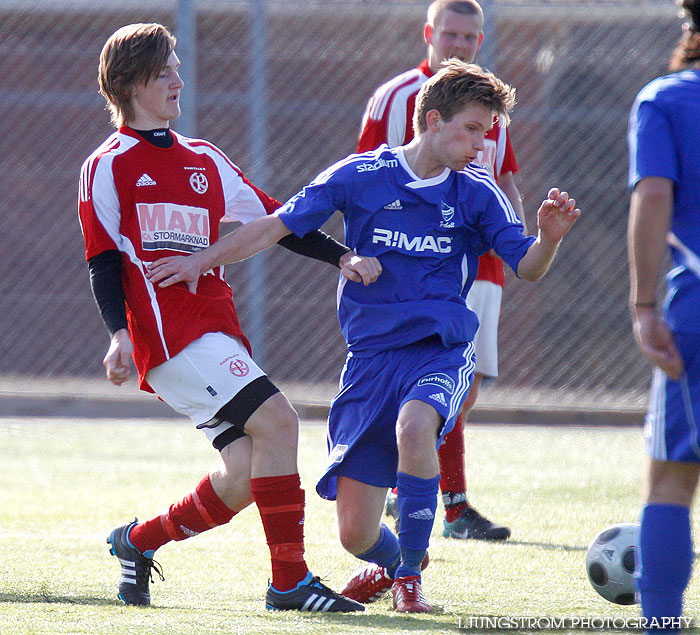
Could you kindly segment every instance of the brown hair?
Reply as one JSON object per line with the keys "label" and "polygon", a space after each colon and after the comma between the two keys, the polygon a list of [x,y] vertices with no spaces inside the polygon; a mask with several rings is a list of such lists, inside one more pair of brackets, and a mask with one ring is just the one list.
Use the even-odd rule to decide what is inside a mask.
{"label": "brown hair", "polygon": [[131,102],[131,91],[136,84],[150,81],[165,69],[169,57],[175,47],[176,39],[164,26],[154,23],[136,23],[122,27],[112,34],[103,47],[100,57],[98,76],[100,93],[105,97],[113,125],[118,128],[133,119],[134,114]]}
{"label": "brown hair", "polygon": [[480,17],[482,25],[484,20],[482,8],[476,0],[435,0],[429,7],[427,13],[427,23],[434,27],[438,15],[444,11],[447,10],[464,15],[476,15]]}
{"label": "brown hair", "polygon": [[443,120],[449,121],[468,104],[475,103],[489,108],[496,114],[504,116],[506,125],[510,122],[508,114],[515,104],[515,89],[502,81],[490,72],[474,64],[469,64],[455,59],[445,60],[438,72],[424,83],[417,96],[413,121],[414,133],[419,134],[426,131],[426,114],[431,110],[437,110]]}
{"label": "brown hair", "polygon": [[678,0],[677,3],[679,7],[681,15],[688,19],[683,26],[683,33],[679,42],[671,57],[669,65],[669,70],[674,71],[678,71],[692,67],[696,62],[700,61],[700,0]]}

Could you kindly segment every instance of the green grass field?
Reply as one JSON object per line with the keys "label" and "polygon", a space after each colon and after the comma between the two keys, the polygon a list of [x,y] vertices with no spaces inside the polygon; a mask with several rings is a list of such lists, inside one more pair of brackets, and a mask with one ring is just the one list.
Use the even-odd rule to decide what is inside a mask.
{"label": "green grass field", "polygon": [[[49,634],[201,634],[352,633],[456,633],[470,616],[639,616],[639,607],[620,607],[603,601],[590,587],[583,564],[587,545],[596,533],[612,523],[636,521],[644,451],[640,430],[478,426],[467,427],[469,493],[474,504],[493,519],[511,526],[514,536],[503,545],[443,539],[437,522],[430,549],[431,564],[424,574],[424,591],[438,610],[428,615],[396,615],[387,598],[369,607],[365,614],[319,615],[266,612],[263,599],[269,572],[268,554],[256,509],[248,508],[225,527],[162,548],[155,557],[164,567],[166,581],[152,584],[153,607],[142,609],[125,606],[116,599],[118,561],[109,555],[105,539],[111,528],[134,517],[150,517],[189,491],[218,458],[203,436],[181,422],[32,420],[0,419],[0,635]],[[304,424],[301,431],[300,474],[307,493],[306,538],[308,562],[314,573],[339,590],[357,562],[342,550],[337,539],[334,505],[315,496],[314,484],[325,457],[324,427]],[[686,597],[686,613],[700,626],[700,585],[693,583]]]}

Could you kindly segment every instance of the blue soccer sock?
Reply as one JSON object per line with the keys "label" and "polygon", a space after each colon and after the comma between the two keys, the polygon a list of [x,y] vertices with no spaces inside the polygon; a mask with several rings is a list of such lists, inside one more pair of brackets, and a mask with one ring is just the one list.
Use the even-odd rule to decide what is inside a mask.
{"label": "blue soccer sock", "polygon": [[[640,571],[636,579],[641,601],[644,618],[681,617],[683,594],[690,578],[693,557],[689,508],[683,506],[668,504],[648,504],[642,509],[640,535]],[[665,630],[664,633],[674,633],[678,630]]]}
{"label": "blue soccer sock", "polygon": [[397,489],[400,523],[399,541],[401,552],[401,562],[395,573],[394,577],[421,576],[421,563],[427,550],[437,507],[438,486],[440,481],[439,475],[431,479],[424,479],[400,472],[397,475]]}
{"label": "blue soccer sock", "polygon": [[398,538],[383,522],[380,529],[380,535],[377,541],[371,548],[360,554],[355,556],[362,560],[373,563],[385,568],[390,576],[392,577],[399,563],[400,557],[400,552]]}

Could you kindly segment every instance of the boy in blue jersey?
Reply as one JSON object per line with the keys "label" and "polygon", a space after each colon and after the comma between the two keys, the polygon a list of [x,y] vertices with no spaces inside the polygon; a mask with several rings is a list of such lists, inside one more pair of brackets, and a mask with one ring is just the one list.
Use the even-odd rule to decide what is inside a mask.
{"label": "boy in blue jersey", "polygon": [[[690,520],[690,509],[700,472],[700,266],[700,106],[700,0],[685,0],[682,4],[688,17],[681,40],[670,63],[671,74],[654,80],[639,92],[629,119],[629,185],[632,190],[628,237],[631,285],[630,296],[634,335],[641,352],[655,365],[647,417],[648,465],[646,501],[641,514],[640,543],[640,568],[637,581],[643,612],[653,632],[657,624],[674,626],[667,632],[677,632],[681,620],[683,593],[690,579],[693,557]],[[668,289],[663,314],[657,310],[656,295],[668,244],[674,266],[667,276]]]}
{"label": "boy in blue jersey", "polygon": [[[427,612],[432,608],[422,593],[420,576],[436,511],[439,476],[437,446],[452,427],[469,388],[474,366],[472,339],[479,323],[464,301],[477,270],[478,257],[492,248],[523,278],[534,281],[546,273],[561,240],[581,213],[566,193],[553,188],[538,211],[538,236],[527,237],[507,198],[484,169],[469,165],[484,147],[484,137],[498,114],[506,117],[514,102],[514,90],[476,65],[451,60],[423,86],[417,98],[414,119],[415,138],[409,145],[352,155],[328,168],[269,218],[251,222],[194,256],[158,260],[150,270],[149,279],[162,285],[194,280],[217,263],[238,261],[257,253],[291,232],[301,236],[324,223],[336,209],[343,213],[347,245],[370,259],[344,268],[338,291],[338,317],[349,351],[329,417],[329,461],[316,489],[322,497],[336,500],[340,539],[346,550],[370,564],[350,581],[343,594],[369,603],[393,588],[394,606],[398,612]],[[387,488],[397,486],[401,521],[398,539],[381,520]],[[357,284],[371,279],[379,266],[382,274],[373,284]]]}

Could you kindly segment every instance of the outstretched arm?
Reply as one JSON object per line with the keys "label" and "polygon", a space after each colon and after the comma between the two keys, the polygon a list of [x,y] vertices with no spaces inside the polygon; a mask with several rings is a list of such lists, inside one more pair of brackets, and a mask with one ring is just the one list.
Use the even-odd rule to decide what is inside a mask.
{"label": "outstretched arm", "polygon": [[628,232],[628,251],[630,271],[630,298],[634,336],[639,349],[652,363],[660,368],[671,378],[677,380],[683,372],[683,361],[676,347],[672,333],[667,324],[656,308],[656,294],[666,249],[666,236],[668,232],[673,208],[673,181],[659,177],[646,177],[637,183],[631,198]]}
{"label": "outstretched arm", "polygon": [[294,252],[304,256],[325,262],[340,268],[343,276],[354,282],[361,282],[366,286],[377,280],[381,272],[381,266],[376,258],[359,256],[351,249],[320,230],[313,230],[300,239],[295,234],[290,234],[281,239],[278,244]]}
{"label": "outstretched arm", "polygon": [[277,215],[269,215],[258,218],[228,234],[212,245],[205,249],[188,256],[173,256],[160,259],[150,264],[147,274],[148,279],[161,287],[166,287],[183,281],[192,293],[195,293],[198,280],[201,275],[212,268],[246,259],[275,244],[291,232]]}
{"label": "outstretched arm", "polygon": [[[186,284],[191,293],[195,293],[199,277],[212,268],[244,260],[273,245],[291,232],[279,217],[272,215],[259,218],[233,231],[209,247],[192,255],[165,257],[150,264],[147,274],[148,279],[154,284],[164,287],[181,282]],[[359,256],[350,250],[338,260],[342,275],[354,282],[362,282],[365,286],[375,281],[381,273],[381,266],[376,258]]]}
{"label": "outstretched arm", "polygon": [[314,230],[299,239],[295,234],[291,233],[281,239],[277,244],[291,251],[300,255],[327,263],[337,267],[341,267],[340,260],[343,255],[351,251],[350,248],[337,241],[331,236],[319,230]]}
{"label": "outstretched arm", "polygon": [[518,264],[517,275],[522,278],[531,281],[536,280],[544,276],[553,260],[561,240],[581,214],[581,210],[575,207],[575,199],[570,199],[567,192],[561,192],[556,188],[552,188],[548,194],[548,198],[544,200],[537,213],[537,220],[538,232],[537,239],[529,248]]}

